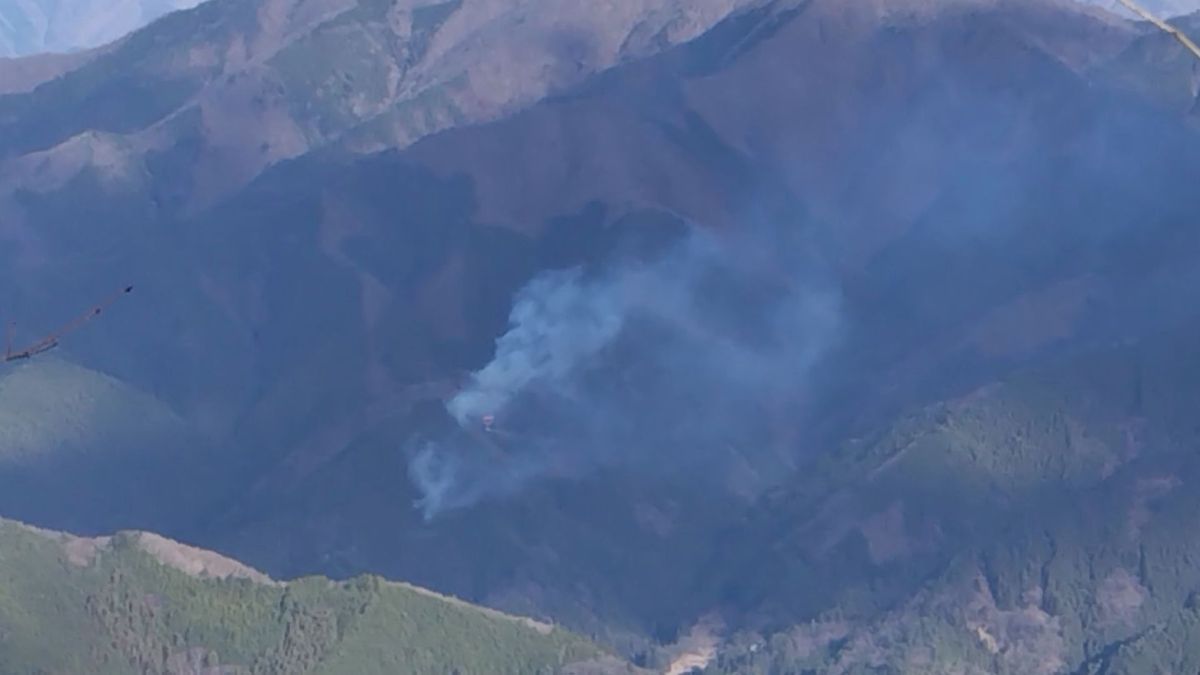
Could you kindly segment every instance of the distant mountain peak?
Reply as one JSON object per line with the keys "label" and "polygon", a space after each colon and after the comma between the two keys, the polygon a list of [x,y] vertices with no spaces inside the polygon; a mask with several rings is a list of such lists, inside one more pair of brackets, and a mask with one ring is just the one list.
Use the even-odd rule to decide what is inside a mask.
{"label": "distant mountain peak", "polygon": [[88,130],[114,133],[127,139],[135,154],[152,154],[188,138],[195,147],[185,201],[190,205],[209,203],[244,185],[270,165],[337,142],[360,153],[405,146],[448,128],[494,120],[577,85],[596,73],[694,39],[734,13],[764,4],[763,0],[653,0],[605,5],[500,0],[430,1],[271,0],[254,3],[213,2],[154,24],[30,95],[60,108],[82,105],[81,115],[60,115],[34,130],[0,126],[0,156],[44,150],[50,163],[76,162],[68,141]]}
{"label": "distant mountain peak", "polygon": [[0,4],[0,57],[24,56],[41,53],[66,53],[100,46],[117,39],[172,11],[194,7],[203,0],[16,0]]}

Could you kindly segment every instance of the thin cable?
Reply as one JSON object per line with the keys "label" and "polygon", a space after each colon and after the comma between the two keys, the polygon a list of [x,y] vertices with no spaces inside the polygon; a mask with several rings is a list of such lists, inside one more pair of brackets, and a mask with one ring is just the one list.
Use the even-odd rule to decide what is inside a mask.
{"label": "thin cable", "polygon": [[1173,36],[1186,48],[1200,60],[1200,47],[1182,31],[1169,23],[1157,17],[1151,12],[1133,0],[1117,0],[1124,6],[1145,20],[1153,24],[1161,30]]}

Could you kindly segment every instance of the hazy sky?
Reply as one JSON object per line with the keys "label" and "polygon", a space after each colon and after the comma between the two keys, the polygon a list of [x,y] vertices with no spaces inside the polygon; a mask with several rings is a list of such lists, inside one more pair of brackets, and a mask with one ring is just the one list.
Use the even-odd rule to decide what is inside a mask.
{"label": "hazy sky", "polygon": [[5,0],[0,0],[0,58],[47,52],[68,52],[100,46],[119,38],[147,24],[168,12],[198,5],[200,0]]}

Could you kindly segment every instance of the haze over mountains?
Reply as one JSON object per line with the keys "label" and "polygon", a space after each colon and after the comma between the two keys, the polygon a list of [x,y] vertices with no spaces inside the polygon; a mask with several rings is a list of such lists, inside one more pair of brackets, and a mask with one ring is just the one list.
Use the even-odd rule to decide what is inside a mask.
{"label": "haze over mountains", "polygon": [[195,6],[202,0],[108,0],[101,2],[94,0],[13,0],[0,6],[0,57],[16,57],[48,52],[70,52],[102,46],[131,32],[170,12]]}
{"label": "haze over mountains", "polygon": [[22,338],[34,338],[126,282],[138,292],[45,359],[0,373],[0,420],[0,473],[0,515],[87,535],[146,528],[233,556],[274,576],[379,574],[581,631],[641,665],[664,669],[678,654],[667,647],[697,624],[718,643],[712,672],[1137,672],[1195,664],[1191,504],[1196,319],[1200,153],[1197,63],[1170,37],[1096,8],[1054,1],[710,0],[570,4],[359,0],[215,0],[156,22],[31,91],[0,97],[0,295]]}

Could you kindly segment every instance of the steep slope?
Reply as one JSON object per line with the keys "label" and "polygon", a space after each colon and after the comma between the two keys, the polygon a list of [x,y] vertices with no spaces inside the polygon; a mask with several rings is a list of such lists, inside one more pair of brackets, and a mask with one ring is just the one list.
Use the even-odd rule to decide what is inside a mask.
{"label": "steep slope", "polygon": [[[443,134],[398,155],[380,155],[327,173],[304,161],[266,178],[219,214],[228,229],[202,227],[215,245],[249,226],[238,214],[251,213],[257,222],[307,222],[309,241],[340,242],[346,266],[311,284],[310,298],[351,281],[346,272],[358,271],[364,300],[372,303],[365,336],[332,335],[326,350],[343,354],[343,363],[370,358],[373,350],[399,383],[470,367],[486,358],[489,347],[470,338],[502,331],[507,297],[522,279],[542,268],[600,259],[637,232],[670,231],[680,214],[713,227],[733,229],[759,219],[809,231],[827,259],[851,259],[828,273],[843,278],[862,342],[845,348],[857,358],[879,359],[862,367],[873,389],[884,363],[886,380],[943,376],[935,360],[983,362],[1025,358],[1092,328],[1113,331],[1129,311],[1170,314],[1165,301],[1139,309],[1141,284],[1156,284],[1161,256],[1190,256],[1183,221],[1186,173],[1156,175],[1150,190],[1172,209],[1147,209],[1164,232],[1179,228],[1181,247],[1146,251],[1147,261],[1126,269],[1130,238],[1153,237],[1130,232],[1130,215],[1152,200],[1120,188],[1112,203],[1079,206],[1076,196],[1102,192],[1124,181],[1118,166],[1095,171],[1093,139],[1122,145],[1101,151],[1110,157],[1157,154],[1161,146],[1175,146],[1171,161],[1194,162],[1194,137],[1178,126],[1167,142],[1153,112],[1094,98],[1071,72],[1050,59],[986,74],[996,79],[978,83],[975,69],[962,76],[943,72],[955,51],[921,64],[905,60],[904,40],[937,40],[958,30],[956,14],[944,18],[948,25],[898,25],[894,59],[876,45],[863,69],[881,61],[913,68],[898,79],[896,95],[927,91],[911,118],[879,117],[848,125],[867,138],[897,139],[896,153],[875,144],[858,155],[821,147],[840,120],[834,111],[809,111],[809,125],[755,118],[759,111],[796,109],[777,92],[810,91],[833,76],[812,70],[773,74],[767,81],[793,84],[715,102],[717,94],[735,88],[803,46],[818,16],[767,14],[724,27],[732,37],[715,35],[652,63],[621,69],[610,81],[495,124]],[[1002,111],[961,132],[953,141],[989,158],[1001,147],[1014,159],[963,167],[958,149],[919,151],[907,139],[932,137],[940,119],[967,119],[986,107],[967,97],[972,87],[1061,88],[1048,98],[1015,96]],[[902,181],[914,178],[905,161],[937,165],[922,172],[933,188],[908,211],[881,198],[870,210],[825,223],[805,213],[797,193],[813,194],[812,203],[846,191],[912,197]],[[921,272],[933,248],[951,256],[978,256],[955,271],[954,284]],[[717,73],[701,70],[755,30],[772,36]],[[413,258],[395,236],[397,218],[409,223],[430,258]],[[286,185],[323,185],[323,200],[287,197]],[[751,128],[774,142],[747,150],[731,143]],[[414,269],[438,282],[426,289],[392,271]],[[1042,335],[1025,333],[1026,325],[1052,313],[1059,317]],[[821,63],[843,63],[865,47],[848,41],[835,58]],[[743,125],[720,133],[706,121],[729,115]],[[1027,194],[1026,187],[1054,174],[1054,188]],[[1027,275],[1008,272],[1014,255],[1033,268]],[[1047,162],[1046,147],[1080,148]],[[1003,37],[1012,17],[999,14],[994,29]],[[819,207],[847,212],[855,198]],[[1038,131],[1002,126],[1014,116]],[[690,107],[711,97],[715,103],[701,115]],[[997,215],[991,208],[1011,199],[1013,212]],[[978,239],[955,238],[955,229],[978,232]],[[873,339],[885,325],[892,336],[885,344]],[[671,75],[681,76],[680,91],[667,88]],[[875,103],[888,110],[900,103],[877,98]],[[1073,255],[1078,267],[1061,263]],[[995,194],[979,194],[990,183]]]}
{"label": "steep slope", "polygon": [[65,54],[45,54],[20,58],[0,58],[0,95],[24,93],[31,91],[44,82],[51,80],[82,65],[97,54],[97,50]]}
{"label": "steep slope", "polygon": [[367,576],[342,584],[314,578],[283,584],[227,559],[148,534],[128,532],[99,539],[83,539],[0,521],[0,581],[0,669],[4,672],[173,673],[217,672],[226,673],[556,673],[604,656],[595,646],[560,629],[472,606],[416,588]]}
{"label": "steep slope", "polygon": [[[224,449],[212,487],[227,500],[162,529],[233,552],[277,575],[373,571],[631,640],[672,631],[707,610],[686,560],[707,559],[720,528],[736,520],[764,487],[788,479],[797,462],[905,409],[964,391],[1026,362],[1117,338],[1138,337],[1178,321],[1196,301],[1200,152],[1193,116],[1114,74],[1144,63],[1144,81],[1181,72],[1178,45],[1102,13],[1054,2],[891,3],[831,0],[739,7],[724,3],[623,5],[615,14],[537,14],[535,6],[282,3],[257,5],[216,1],[157,22],[102,58],[26,96],[0,99],[0,146],[7,158],[0,272],[22,322],[39,323],[101,284],[136,282],[144,291],[122,320],[97,325],[73,357],[154,395]],[[444,404],[492,359],[518,292],[543,272],[582,267],[585,281],[625,269],[697,231],[738,251],[687,288],[673,324],[640,315],[592,361],[571,397],[531,391],[499,425],[524,461],[526,446],[565,448],[569,467],[539,467],[538,478],[427,523],[414,505],[412,439],[455,431]],[[833,287],[840,328],[817,352],[739,380],[757,346],[808,345],[812,324],[765,322],[738,299],[747,287],[728,270],[754,269],[749,290],[768,298]],[[502,482],[527,469],[467,442],[458,460],[476,480]],[[546,45],[547,23],[601,46],[580,67],[574,40]],[[84,498],[60,506],[100,518]],[[743,325],[775,329],[764,341]],[[1141,47],[1171,58],[1139,60]]]}
{"label": "steep slope", "polygon": [[[740,5],[736,0],[708,0],[698,3],[656,0],[591,7],[537,2],[460,1],[294,0],[261,4],[218,0],[161,20],[83,67],[29,95],[0,99],[0,159],[33,152],[72,175],[89,165],[74,166],[70,148],[82,132],[118,143],[126,164],[144,169],[158,208],[174,210],[182,193],[187,204],[207,203],[242,186],[269,165],[341,139],[349,131],[370,123],[352,145],[370,148],[402,146],[445,128],[493,119],[577,83],[624,60],[651,54],[703,32]],[[20,173],[23,163],[8,161],[8,170]],[[61,112],[48,116],[22,111],[37,110]],[[164,161],[174,170],[162,176]]]}
{"label": "steep slope", "polygon": [[[1197,80],[1195,57],[1190,53],[1171,49],[1162,39],[1152,35],[1141,37],[1132,43],[1122,57],[1105,66],[1101,71],[1102,77],[1119,82],[1122,87],[1138,93],[1165,109],[1178,111],[1182,114],[1187,115],[1196,123],[1200,90]],[[1194,14],[1172,21],[1177,26],[1193,37],[1200,32],[1200,14]],[[1155,77],[1147,77],[1149,72],[1155,72]]]}
{"label": "steep slope", "polygon": [[[114,378],[50,357],[20,366],[6,366],[0,373],[0,512],[12,518],[33,518],[48,526],[95,533],[118,526],[153,528],[168,527],[184,514],[211,507],[220,496],[211,481],[218,458],[207,439],[160,400]],[[82,512],[79,503],[91,504]]]}
{"label": "steep slope", "polygon": [[1199,576],[1190,561],[1196,556],[1195,491],[1188,488],[1200,475],[1194,455],[1197,375],[1196,324],[1184,330],[1135,345],[1110,348],[1028,372],[902,419],[882,434],[858,440],[807,470],[770,500],[721,547],[739,558],[714,563],[711,569],[738,572],[726,585],[727,599],[749,610],[771,636],[767,641],[744,634],[712,672],[866,672],[878,667],[889,671],[1023,673],[1096,672],[1186,672],[1200,656],[1193,632]]}
{"label": "steep slope", "polygon": [[92,0],[15,0],[0,6],[0,57],[23,56],[48,52],[71,52],[97,47],[113,41],[137,29],[170,12],[195,6],[202,0],[107,0],[103,2]]}

